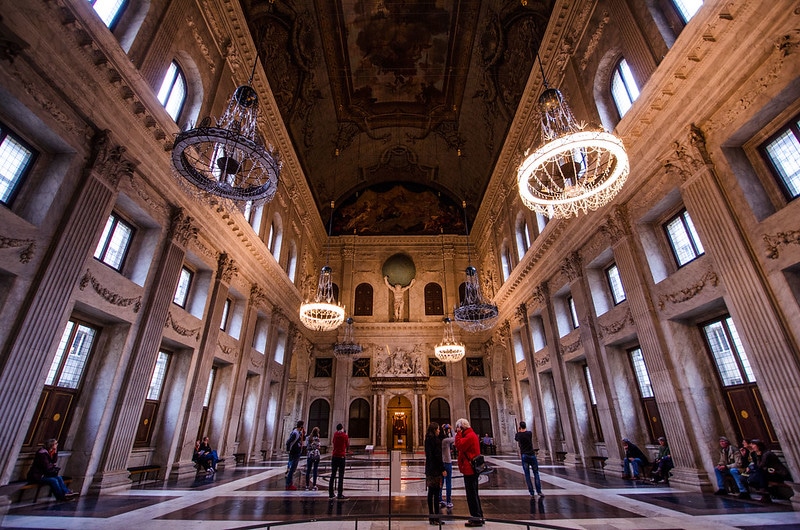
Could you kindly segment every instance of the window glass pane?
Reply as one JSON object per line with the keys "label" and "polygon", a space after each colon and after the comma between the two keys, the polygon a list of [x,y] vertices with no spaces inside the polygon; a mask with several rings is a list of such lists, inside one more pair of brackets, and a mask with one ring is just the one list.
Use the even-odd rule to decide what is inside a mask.
{"label": "window glass pane", "polygon": [[691,238],[691,240],[696,250],[696,255],[700,255],[704,253],[704,249],[701,242],[699,236],[696,231],[691,218],[687,212],[683,212],[683,218],[686,225]]}
{"label": "window glass pane", "polygon": [[22,180],[22,178],[33,157],[33,152],[25,147],[17,140],[0,128],[0,136],[3,140],[0,144],[0,203],[8,204],[14,192],[18,187]]}
{"label": "window glass pane", "polygon": [[588,365],[584,365],[584,373],[587,385],[587,388],[589,393],[590,401],[592,405],[597,405],[596,397],[592,381],[590,372],[588,368]]}
{"label": "window glass pane", "polygon": [[110,27],[115,20],[123,5],[126,0],[89,0],[95,11],[103,21],[107,27]]}
{"label": "window glass pane", "polygon": [[788,193],[791,198],[795,198],[800,196],[800,142],[792,130],[787,130],[765,146],[765,150],[772,164],[779,175],[782,182]]}
{"label": "window glass pane", "polygon": [[49,370],[45,383],[47,385],[53,385],[66,349],[76,323],[72,321],[69,321],[63,333],[54,359]]}
{"label": "window glass pane", "polygon": [[618,266],[613,265],[606,270],[606,274],[608,279],[611,292],[615,304],[619,304],[626,299],[626,297],[619,274]]}
{"label": "window glass pane", "polygon": [[624,116],[631,107],[633,102],[639,97],[639,91],[631,71],[625,59],[622,59],[617,66],[613,75],[611,85],[611,93],[619,112],[619,116]]}
{"label": "window glass pane", "polygon": [[755,377],[735,326],[731,317],[728,317],[725,322],[732,339],[733,344],[748,382],[752,383],[757,381]]}
{"label": "window glass pane", "polygon": [[216,373],[216,368],[212,368],[209,378],[203,402],[203,407],[207,407],[209,406]]}
{"label": "window glass pane", "polygon": [[169,355],[163,351],[159,351],[152,378],[150,384],[147,396],[147,399],[152,400],[159,400],[160,398],[165,378]]}
{"label": "window glass pane", "polygon": [[703,4],[702,0],[674,0],[674,3],[680,14],[685,22],[688,22],[696,13]]}
{"label": "window glass pane", "polygon": [[286,332],[281,330],[279,333],[275,353],[275,362],[282,365],[284,361],[285,352],[287,337]]}
{"label": "window glass pane", "polygon": [[179,114],[186,96],[186,86],[185,79],[178,65],[173,61],[169,67],[158,93],[158,98],[173,120],[177,120]]}
{"label": "window glass pane", "polygon": [[220,329],[224,331],[227,327],[227,323],[229,316],[231,305],[231,299],[226,299],[223,309],[223,312],[221,322]]}
{"label": "window glass pane", "polygon": [[516,332],[513,335],[513,343],[515,358],[516,363],[522,362],[524,359],[524,351],[522,343],[520,334]]}
{"label": "window glass pane", "polygon": [[573,329],[577,329],[579,326],[579,322],[575,304],[573,297],[569,296],[567,299]]}
{"label": "window glass pane", "polygon": [[710,349],[722,381],[723,386],[739,385],[744,383],[740,370],[736,362],[732,348],[724,329],[722,321],[717,321],[704,326],[703,329]]}
{"label": "window glass pane", "polygon": [[192,272],[185,267],[183,267],[180,274],[173,302],[181,307],[185,307],[192,278]]}
{"label": "window glass pane", "polygon": [[642,352],[640,348],[637,348],[630,351],[634,371],[642,398],[650,398],[654,397],[650,379],[644,361]]}
{"label": "window glass pane", "polygon": [[132,233],[131,227],[121,222],[117,222],[109,240],[107,248],[102,261],[115,269],[120,270],[129,244]]}
{"label": "window glass pane", "polygon": [[692,244],[689,234],[681,216],[675,218],[666,225],[666,230],[672,246],[677,262],[681,266],[691,261],[697,257],[694,246]]}
{"label": "window glass pane", "polygon": [[56,386],[75,389],[79,385],[91,348],[95,335],[95,330],[84,325],[78,325],[76,332],[62,369],[58,382]]}

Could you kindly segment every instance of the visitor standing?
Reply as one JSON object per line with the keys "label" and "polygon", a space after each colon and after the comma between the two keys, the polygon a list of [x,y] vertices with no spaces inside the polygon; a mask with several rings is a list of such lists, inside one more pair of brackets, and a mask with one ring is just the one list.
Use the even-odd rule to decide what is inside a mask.
{"label": "visitor standing", "polygon": [[301,420],[296,422],[296,427],[292,431],[286,444],[286,448],[289,454],[285,484],[286,490],[296,490],[297,488],[293,483],[293,476],[298,465],[302,449],[302,444],[304,437],[304,429],[303,431],[304,422]]}
{"label": "visitor standing", "polygon": [[337,494],[336,498],[339,500],[347,500],[343,493],[343,483],[346,458],[346,454],[349,448],[349,438],[344,430],[343,426],[340,422],[336,427],[336,432],[333,437],[332,442],[331,472],[329,484],[329,498],[334,500],[334,481],[338,474]]}
{"label": "visitor standing", "polygon": [[[440,490],[438,499],[440,506],[444,506],[449,509],[454,508],[451,497],[452,489],[452,447],[455,440],[450,424],[445,424],[442,428],[440,433],[442,457],[446,475],[443,480],[443,484]],[[443,500],[443,493],[446,494]]]}
{"label": "visitor standing", "polygon": [[[532,432],[527,430],[526,422],[522,421],[519,424],[518,431],[515,435],[515,441],[518,443],[520,452],[522,465],[527,486],[529,493],[533,498],[537,492],[540,497],[544,497],[543,496],[540,478],[538,461],[533,447],[532,438]],[[534,480],[532,485],[530,474],[533,472]]]}
{"label": "visitor standing", "polygon": [[484,526],[483,514],[480,501],[478,484],[479,478],[472,466],[472,460],[481,454],[480,449],[480,442],[478,436],[472,429],[467,419],[461,418],[455,423],[456,429],[455,444],[458,455],[458,468],[464,477],[465,491],[471,519],[464,525],[470,527]]}
{"label": "visitor standing", "polygon": [[[442,480],[446,475],[442,455],[442,445],[439,437],[440,431],[439,425],[435,422],[431,422],[428,427],[424,443],[425,453],[425,475],[426,479],[428,511],[429,515],[438,515],[438,500],[441,495],[441,486]],[[430,524],[438,524],[438,520],[434,518],[429,519]]]}
{"label": "visitor standing", "polygon": [[319,429],[318,427],[314,427],[307,439],[307,454],[306,477],[306,490],[317,490],[317,484],[318,468],[320,460],[320,446]]}

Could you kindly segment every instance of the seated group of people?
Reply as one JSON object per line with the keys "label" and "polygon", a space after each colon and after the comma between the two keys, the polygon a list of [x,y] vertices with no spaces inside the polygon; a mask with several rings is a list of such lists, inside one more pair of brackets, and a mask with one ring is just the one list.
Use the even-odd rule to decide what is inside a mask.
{"label": "seated group of people", "polygon": [[[775,453],[767,449],[766,444],[760,439],[743,440],[741,446],[737,448],[732,445],[727,437],[719,437],[720,453],[719,461],[714,469],[718,488],[714,495],[726,495],[725,478],[730,476],[738,489],[738,498],[749,499],[751,490],[761,495],[760,501],[766,503],[773,502],[769,488],[791,480],[791,475]],[[623,479],[642,479],[639,471],[650,463],[643,451],[625,437],[622,442],[625,453],[623,461]],[[673,464],[669,447],[664,437],[658,437],[659,449],[652,466],[651,479],[653,483],[668,481]]]}
{"label": "seated group of people", "polygon": [[492,455],[496,454],[496,447],[494,444],[493,438],[487,433],[480,439],[480,450],[481,454],[492,454]]}
{"label": "seated group of people", "polygon": [[768,488],[791,480],[791,475],[776,454],[766,448],[766,444],[760,439],[743,440],[739,448],[733,447],[727,437],[719,437],[720,456],[715,472],[718,489],[714,495],[725,495],[729,492],[725,487],[725,476],[732,477],[739,491],[738,498],[751,499],[750,490],[760,495],[760,501],[766,503],[772,503],[772,495]]}
{"label": "seated group of people", "polygon": [[212,474],[216,473],[216,469],[219,458],[217,452],[210,447],[209,441],[209,437],[205,436],[202,441],[198,440],[196,442],[192,460],[198,467],[198,469],[202,468],[208,474]]}

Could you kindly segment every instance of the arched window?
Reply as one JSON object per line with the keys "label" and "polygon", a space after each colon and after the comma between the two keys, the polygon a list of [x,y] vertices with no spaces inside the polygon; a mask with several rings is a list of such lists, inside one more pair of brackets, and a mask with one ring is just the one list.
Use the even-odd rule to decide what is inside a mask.
{"label": "arched window", "polygon": [[297,261],[297,247],[294,241],[290,245],[289,254],[287,262],[287,274],[289,278],[293,283],[296,281]]}
{"label": "arched window", "polygon": [[109,29],[113,29],[127,5],[127,0],[88,0],[97,14]]}
{"label": "arched window", "polygon": [[501,251],[501,260],[503,275],[503,281],[507,280],[510,276],[513,269],[513,264],[509,247],[508,243],[504,241]]}
{"label": "arched window", "polygon": [[360,398],[355,400],[351,403],[349,411],[348,434],[350,438],[369,438],[370,432],[370,406],[366,400]]}
{"label": "arched window", "polygon": [[445,424],[452,424],[451,417],[450,406],[446,400],[441,398],[437,398],[432,400],[429,407],[430,411],[430,421],[438,423],[440,427]]}
{"label": "arched window", "polygon": [[373,312],[373,287],[368,283],[361,283],[356,287],[354,305],[354,316],[372,316]]}
{"label": "arched window", "polygon": [[309,433],[314,427],[319,427],[320,431],[320,438],[327,438],[329,435],[329,427],[330,405],[325,399],[317,399],[310,404],[307,428]]}
{"label": "arched window", "polygon": [[424,289],[425,309],[425,315],[444,315],[443,304],[443,296],[441,287],[438,283],[433,282],[426,284]]}
{"label": "arched window", "polygon": [[684,22],[688,22],[693,17],[703,4],[702,0],[672,0],[677,10],[684,21]]}
{"label": "arched window", "polygon": [[485,434],[493,436],[492,424],[491,419],[491,414],[488,402],[481,398],[476,398],[471,402],[469,407],[470,415],[470,424],[476,434],[481,437]]}
{"label": "arched window", "polygon": [[165,76],[158,94],[158,99],[172,118],[177,122],[183,108],[187,96],[186,81],[184,74],[178,64],[173,60]]}
{"label": "arched window", "polygon": [[334,299],[334,301],[338,302],[339,300],[339,294],[340,290],[338,285],[336,283],[332,283],[332,291]]}
{"label": "arched window", "polygon": [[267,242],[269,249],[276,261],[280,259],[280,255],[282,240],[282,220],[279,214],[275,213],[269,232]]}
{"label": "arched window", "polygon": [[639,95],[639,90],[631,71],[624,57],[617,64],[614,70],[611,82],[611,94],[621,119],[630,108]]}
{"label": "arched window", "polygon": [[525,254],[530,247],[531,243],[531,236],[529,226],[524,214],[520,213],[517,219],[516,228],[516,236],[518,259],[521,261]]}

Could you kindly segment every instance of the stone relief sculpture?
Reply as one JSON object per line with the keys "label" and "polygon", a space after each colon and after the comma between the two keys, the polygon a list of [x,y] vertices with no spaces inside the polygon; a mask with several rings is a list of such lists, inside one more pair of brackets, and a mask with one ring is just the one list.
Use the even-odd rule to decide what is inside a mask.
{"label": "stone relief sculpture", "polygon": [[[416,345],[411,351],[396,346],[393,352],[388,344],[383,348],[375,347],[375,357],[376,375],[381,376],[424,376],[425,374],[421,358],[422,349],[420,345]],[[382,356],[385,351],[386,355]]]}

